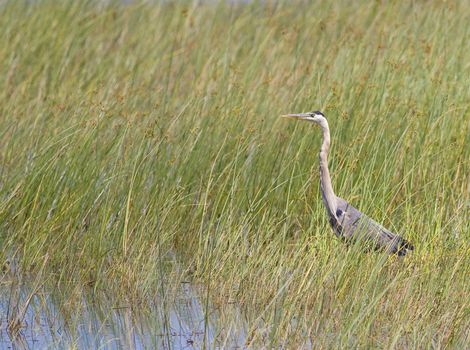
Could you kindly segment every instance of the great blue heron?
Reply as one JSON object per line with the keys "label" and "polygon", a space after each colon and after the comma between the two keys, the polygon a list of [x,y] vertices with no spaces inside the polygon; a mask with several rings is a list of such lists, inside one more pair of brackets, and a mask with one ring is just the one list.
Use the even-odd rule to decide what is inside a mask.
{"label": "great blue heron", "polygon": [[403,256],[410,250],[414,249],[413,245],[398,235],[393,233],[362,213],[351,205],[345,200],[335,195],[333,190],[328,167],[328,162],[327,158],[330,145],[330,133],[328,123],[323,113],[317,111],[305,113],[283,115],[283,117],[306,121],[316,123],[321,127],[323,134],[323,140],[319,154],[320,170],[320,181],[322,197],[329,217],[329,221],[336,235],[337,236],[348,241],[354,241],[358,240],[367,242],[377,249],[385,249],[388,253]]}

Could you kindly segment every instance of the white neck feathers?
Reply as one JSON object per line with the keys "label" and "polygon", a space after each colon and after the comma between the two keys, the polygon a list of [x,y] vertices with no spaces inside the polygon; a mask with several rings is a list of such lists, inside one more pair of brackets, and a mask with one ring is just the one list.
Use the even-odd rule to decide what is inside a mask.
{"label": "white neck feathers", "polygon": [[336,197],[333,191],[331,180],[328,167],[328,153],[330,145],[330,135],[328,123],[325,118],[321,118],[318,123],[321,127],[323,135],[323,140],[320,151],[319,155],[320,167],[320,182],[323,201],[330,216],[336,217],[336,212],[337,206],[336,201]]}

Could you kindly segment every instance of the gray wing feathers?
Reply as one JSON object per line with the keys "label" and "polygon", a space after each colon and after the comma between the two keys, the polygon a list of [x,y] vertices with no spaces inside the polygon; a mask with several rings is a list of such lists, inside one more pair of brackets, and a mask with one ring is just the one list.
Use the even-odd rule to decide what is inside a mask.
{"label": "gray wing feathers", "polygon": [[346,201],[340,197],[336,197],[337,210],[336,211],[336,218],[331,218],[330,222],[336,234],[347,240],[357,240],[366,241],[371,244],[377,249],[384,248],[391,253],[398,253],[398,255],[405,255],[408,249],[411,250],[415,248],[412,245],[401,237],[388,230],[375,221],[368,217],[352,206]]}

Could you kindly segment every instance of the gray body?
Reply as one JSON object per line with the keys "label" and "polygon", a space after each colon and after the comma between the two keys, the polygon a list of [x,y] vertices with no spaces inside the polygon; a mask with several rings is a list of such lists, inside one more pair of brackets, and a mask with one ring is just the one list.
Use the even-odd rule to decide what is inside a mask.
{"label": "gray body", "polygon": [[384,249],[391,254],[396,253],[401,256],[406,254],[408,250],[412,250],[413,246],[408,242],[398,235],[390,231],[352,206],[345,200],[336,196],[337,208],[335,217],[330,217],[330,224],[332,219],[337,221],[331,224],[336,234],[336,235],[348,241],[358,239],[369,242],[374,249]]}
{"label": "gray body", "polygon": [[359,240],[374,249],[383,249],[391,254],[395,253],[401,256],[405,255],[408,250],[413,250],[415,247],[398,235],[393,233],[362,213],[343,199],[334,194],[329,173],[327,158],[330,144],[330,134],[327,120],[321,112],[310,112],[306,113],[285,115],[285,117],[309,121],[318,124],[322,128],[323,136],[323,140],[319,155],[320,171],[320,181],[322,197],[325,206],[329,217],[329,221],[336,235],[348,242]]}

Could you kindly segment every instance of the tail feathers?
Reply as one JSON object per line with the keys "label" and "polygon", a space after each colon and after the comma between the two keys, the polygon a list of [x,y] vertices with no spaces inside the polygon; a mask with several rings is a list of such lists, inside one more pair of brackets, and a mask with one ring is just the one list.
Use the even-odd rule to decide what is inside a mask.
{"label": "tail feathers", "polygon": [[414,246],[408,241],[400,237],[398,242],[397,245],[396,253],[400,256],[404,256],[407,254],[408,250],[414,250]]}

